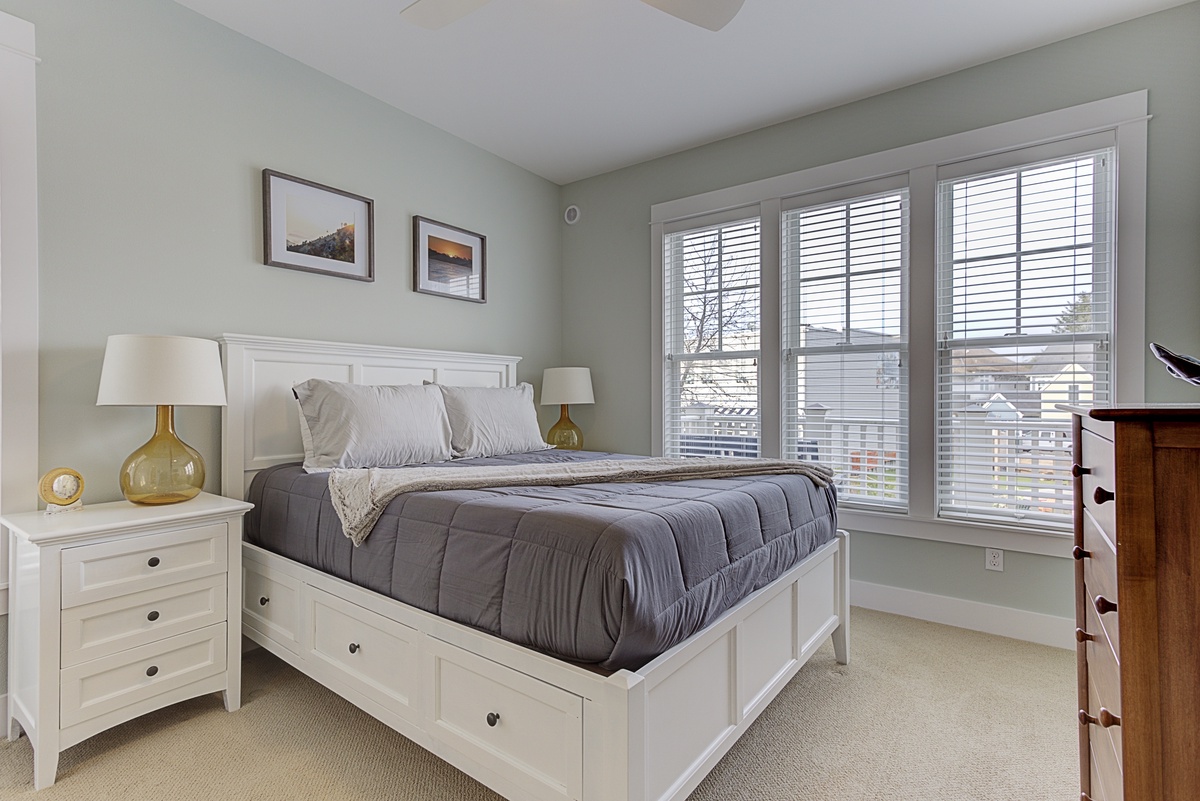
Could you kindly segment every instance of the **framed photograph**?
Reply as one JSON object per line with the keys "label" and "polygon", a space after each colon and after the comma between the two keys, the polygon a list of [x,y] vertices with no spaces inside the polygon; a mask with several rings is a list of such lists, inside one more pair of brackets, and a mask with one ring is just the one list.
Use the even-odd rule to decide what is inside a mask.
{"label": "framed photograph", "polygon": [[270,170],[263,170],[264,263],[268,265],[365,281],[374,282],[373,203],[371,199]]}
{"label": "framed photograph", "polygon": [[486,236],[417,216],[413,216],[414,267],[414,291],[481,303],[486,303]]}

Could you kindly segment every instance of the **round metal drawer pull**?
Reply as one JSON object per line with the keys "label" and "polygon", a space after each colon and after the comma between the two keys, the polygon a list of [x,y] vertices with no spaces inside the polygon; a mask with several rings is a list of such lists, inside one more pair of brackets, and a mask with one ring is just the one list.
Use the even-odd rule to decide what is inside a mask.
{"label": "round metal drawer pull", "polygon": [[149,612],[147,616],[147,620],[152,622],[158,620],[161,614],[156,610],[154,610]]}
{"label": "round metal drawer pull", "polygon": [[1077,628],[1075,631],[1075,637],[1078,643],[1082,643],[1095,640],[1095,637],[1081,628]]}
{"label": "round metal drawer pull", "polygon": [[1092,473],[1092,469],[1083,466],[1079,464],[1073,464],[1071,470],[1072,476],[1077,478]]}
{"label": "round metal drawer pull", "polygon": [[1094,600],[1094,605],[1097,613],[1101,615],[1117,611],[1118,607],[1117,603],[1110,600],[1101,595],[1097,595]]}
{"label": "round metal drawer pull", "polygon": [[493,727],[497,726],[500,720],[499,714],[493,712],[489,712],[486,718],[489,727]]}
{"label": "round metal drawer pull", "polygon": [[1078,714],[1079,721],[1083,725],[1098,724],[1099,720],[1095,717],[1090,715],[1086,711],[1081,709]]}
{"label": "round metal drawer pull", "polygon": [[1101,487],[1097,487],[1093,495],[1093,499],[1097,505],[1101,505],[1110,501],[1114,500],[1115,496],[1113,492]]}
{"label": "round metal drawer pull", "polygon": [[154,568],[158,566],[161,562],[159,557],[155,556],[149,559],[147,563],[149,567]]}
{"label": "round metal drawer pull", "polygon": [[264,606],[268,604],[270,600],[270,598],[266,596],[262,596],[259,600],[260,606]]}
{"label": "round metal drawer pull", "polygon": [[360,648],[360,644],[353,642],[349,644],[348,649],[351,654],[354,654],[358,652]]}
{"label": "round metal drawer pull", "polygon": [[1121,725],[1121,720],[1119,716],[1114,715],[1107,709],[1102,707],[1098,716],[1099,724],[1103,727],[1107,728]]}
{"label": "round metal drawer pull", "polygon": [[148,677],[152,677],[156,675],[159,671],[158,667],[153,665],[146,669],[146,674]]}
{"label": "round metal drawer pull", "polygon": [[1073,546],[1071,553],[1072,556],[1076,561],[1091,557],[1091,552],[1079,546]]}

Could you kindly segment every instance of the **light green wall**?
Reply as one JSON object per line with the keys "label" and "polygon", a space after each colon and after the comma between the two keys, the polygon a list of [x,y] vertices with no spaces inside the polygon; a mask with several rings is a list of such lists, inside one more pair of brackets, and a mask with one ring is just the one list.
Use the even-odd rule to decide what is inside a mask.
{"label": "light green wall", "polygon": [[[560,357],[561,244],[557,186],[177,5],[163,0],[0,0],[0,8],[36,26],[40,251],[40,468],[68,465],[81,471],[86,481],[85,504],[120,498],[116,477],[121,461],[153,431],[153,409],[94,406],[105,337],[112,333],[164,333],[211,337],[230,332],[508,353],[524,356],[518,376],[533,381]],[[261,171],[266,167],[374,198],[376,282],[366,283],[262,265]],[[415,213],[488,235],[488,303],[474,304],[411,292],[411,217]],[[210,492],[219,488],[219,409],[179,408],[176,415],[181,436],[206,456]]]}
{"label": "light green wall", "polygon": [[[1150,103],[1147,283],[1147,337],[1186,353],[1200,353],[1200,98],[1200,3],[1191,4],[830,110],[566,186],[561,199],[581,207],[581,220],[564,232],[564,355],[567,361],[591,366],[595,377],[596,406],[582,407],[578,419],[594,447],[647,453],[651,446],[651,375],[656,359],[650,348],[651,237],[648,222],[651,205],[1146,88]],[[1072,570],[1066,560],[1032,556],[1008,557],[1004,574],[985,575],[981,550],[924,541],[864,536],[854,540],[852,570],[856,579],[1070,617]],[[1152,401],[1198,401],[1198,391],[1168,377],[1153,359],[1147,368],[1147,397]],[[788,89],[788,76],[777,77],[780,92]]]}

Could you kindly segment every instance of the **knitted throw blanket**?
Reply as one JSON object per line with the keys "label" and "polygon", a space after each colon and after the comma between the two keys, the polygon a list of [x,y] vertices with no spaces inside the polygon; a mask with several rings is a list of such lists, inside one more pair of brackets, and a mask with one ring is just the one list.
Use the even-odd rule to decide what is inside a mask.
{"label": "knitted throw blanket", "polygon": [[833,480],[833,471],[817,463],[779,460],[715,457],[685,458],[659,458],[596,461],[468,468],[435,467],[339,469],[331,471],[329,481],[331,497],[345,534],[357,546],[364,541],[390,501],[401,494],[410,492],[530,486],[563,486],[607,482],[635,483],[675,481],[761,475],[801,474],[823,488]]}

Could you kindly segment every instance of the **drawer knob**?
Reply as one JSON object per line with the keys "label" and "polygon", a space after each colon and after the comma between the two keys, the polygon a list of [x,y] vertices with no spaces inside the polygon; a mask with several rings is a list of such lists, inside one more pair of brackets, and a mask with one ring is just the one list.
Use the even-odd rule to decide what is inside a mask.
{"label": "drawer knob", "polygon": [[260,606],[264,606],[268,604],[271,598],[265,596],[261,596],[258,602],[259,602]]}
{"label": "drawer knob", "polygon": [[1071,553],[1072,556],[1076,561],[1091,557],[1091,552],[1079,546],[1073,546]]}
{"label": "drawer knob", "polygon": [[1121,725],[1121,720],[1119,716],[1114,715],[1107,709],[1102,707],[1098,716],[1099,724],[1103,727],[1107,728]]}
{"label": "drawer knob", "polygon": [[1075,631],[1075,637],[1078,643],[1083,643],[1088,641],[1092,641],[1096,638],[1081,628],[1077,628]]}
{"label": "drawer knob", "polygon": [[1097,487],[1093,495],[1093,499],[1098,506],[1113,500],[1116,497],[1114,493],[1102,487]]}
{"label": "drawer knob", "polygon": [[161,562],[160,557],[154,556],[149,559],[147,563],[149,567],[154,568],[158,566]]}
{"label": "drawer knob", "polygon": [[1117,611],[1118,607],[1117,603],[1110,600],[1099,594],[1094,600],[1094,605],[1097,613],[1101,615]]}
{"label": "drawer knob", "polygon": [[486,718],[489,727],[493,727],[497,726],[500,720],[500,715],[494,712],[489,712]]}
{"label": "drawer knob", "polygon": [[147,620],[151,622],[159,620],[160,614],[157,610],[154,610],[149,612],[147,616]]}
{"label": "drawer knob", "polygon": [[1092,470],[1077,463],[1072,465],[1071,472],[1072,476],[1077,478],[1086,475],[1091,474]]}
{"label": "drawer knob", "polygon": [[1090,715],[1086,711],[1081,709],[1078,714],[1079,721],[1083,725],[1099,724],[1099,720],[1095,717]]}
{"label": "drawer knob", "polygon": [[145,674],[149,677],[154,677],[159,671],[159,667],[151,665],[153,666],[148,667]]}
{"label": "drawer knob", "polygon": [[357,643],[353,642],[349,644],[348,649],[351,654],[354,654],[358,652],[361,646]]}

